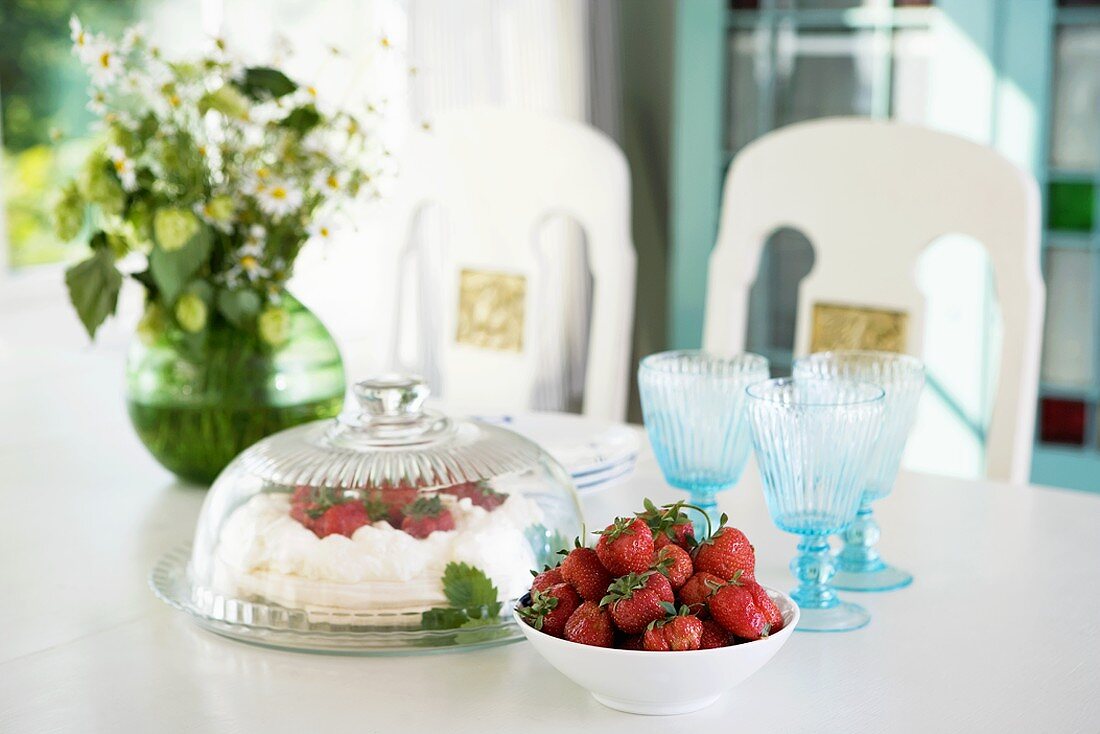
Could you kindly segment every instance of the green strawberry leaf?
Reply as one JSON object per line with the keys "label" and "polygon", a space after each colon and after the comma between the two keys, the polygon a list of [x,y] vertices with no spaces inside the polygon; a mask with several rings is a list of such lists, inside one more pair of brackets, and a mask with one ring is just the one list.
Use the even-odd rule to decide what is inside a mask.
{"label": "green strawberry leaf", "polygon": [[451,607],[429,609],[422,614],[422,624],[425,629],[434,630],[456,629],[475,622],[480,626],[494,623],[498,620],[502,605],[498,598],[498,591],[484,572],[470,564],[452,562],[445,567],[442,579],[444,593]]}
{"label": "green strawberry leaf", "polygon": [[464,609],[439,608],[432,608],[422,613],[422,624],[425,629],[434,630],[456,629],[462,626],[470,620]]}
{"label": "green strawberry leaf", "polygon": [[67,269],[65,275],[65,281],[74,307],[90,338],[94,338],[96,331],[106,318],[115,311],[122,282],[122,276],[115,266],[115,258],[108,247],[95,247],[97,239],[103,239],[103,233],[98,233],[93,239],[94,254],[89,258]]}
{"label": "green strawberry leaf", "polygon": [[461,625],[459,632],[455,635],[456,643],[461,644],[469,644],[503,638],[509,634],[508,630],[498,627],[484,630],[486,626],[494,624],[495,620],[489,619],[470,619]]}
{"label": "green strawberry leaf", "polygon": [[[483,571],[469,564],[452,562],[445,567],[443,577],[444,594],[453,607],[470,611],[487,611],[489,617],[498,616],[502,605],[498,600],[498,591]],[[482,618],[483,614],[471,614],[470,618]]]}

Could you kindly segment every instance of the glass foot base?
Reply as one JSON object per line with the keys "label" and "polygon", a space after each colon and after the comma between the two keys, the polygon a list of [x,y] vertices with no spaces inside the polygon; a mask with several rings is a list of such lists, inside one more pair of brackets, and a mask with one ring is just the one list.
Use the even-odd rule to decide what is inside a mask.
{"label": "glass foot base", "polygon": [[854,630],[864,627],[870,622],[871,616],[867,610],[856,604],[841,602],[834,606],[826,608],[810,608],[802,607],[796,631],[815,632],[838,632]]}
{"label": "glass foot base", "polygon": [[897,590],[912,584],[913,576],[907,572],[892,566],[884,565],[878,569],[866,571],[847,571],[839,568],[830,581],[833,587],[839,590],[869,592]]}

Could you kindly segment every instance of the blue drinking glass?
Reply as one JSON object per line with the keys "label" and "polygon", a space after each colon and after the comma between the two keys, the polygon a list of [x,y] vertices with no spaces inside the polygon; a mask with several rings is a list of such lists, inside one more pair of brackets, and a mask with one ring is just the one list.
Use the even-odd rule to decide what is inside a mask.
{"label": "blue drinking glass", "polygon": [[798,629],[808,631],[842,631],[860,628],[870,622],[869,612],[857,605],[840,601],[830,583],[836,567],[827,538],[844,530],[855,518],[865,482],[870,452],[882,426],[884,390],[875,385],[857,381],[783,378],[748,386],[747,413],[767,506],[775,524],[784,531],[802,536],[796,557],[790,567],[800,585],[790,594],[802,609]]}
{"label": "blue drinking glass", "polygon": [[753,354],[721,356],[698,351],[671,351],[648,356],[641,360],[638,373],[639,390],[645,426],[658,463],[668,483],[691,494],[691,503],[705,512],[714,523],[718,521],[716,493],[733,486],[741,476],[752,446],[745,417],[746,386],[768,379],[768,362],[764,357]]}
{"label": "blue drinking glass", "polygon": [[843,534],[844,546],[837,556],[837,570],[832,584],[839,589],[857,591],[885,591],[906,587],[912,582],[912,574],[883,562],[877,550],[880,529],[872,514],[872,503],[888,495],[894,484],[907,438],[913,424],[921,391],[925,381],[924,363],[912,356],[888,352],[851,350],[816,353],[796,361],[793,371],[795,377],[865,381],[879,385],[885,390],[883,428],[872,450],[868,475],[857,517]]}

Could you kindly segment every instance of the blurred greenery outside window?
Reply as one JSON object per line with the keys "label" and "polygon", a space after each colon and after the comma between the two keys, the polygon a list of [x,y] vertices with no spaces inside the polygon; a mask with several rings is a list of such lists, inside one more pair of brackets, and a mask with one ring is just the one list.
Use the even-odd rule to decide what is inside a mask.
{"label": "blurred greenery outside window", "polygon": [[53,232],[51,211],[61,185],[73,176],[91,146],[93,114],[86,109],[88,79],[78,59],[72,54],[68,20],[75,12],[87,26],[115,35],[140,16],[144,3],[138,0],[3,0],[0,4],[0,106],[2,153],[0,164],[0,191],[3,197],[5,231],[0,236],[0,243],[7,244],[7,262],[11,269],[77,259],[85,249],[82,238],[62,243]]}

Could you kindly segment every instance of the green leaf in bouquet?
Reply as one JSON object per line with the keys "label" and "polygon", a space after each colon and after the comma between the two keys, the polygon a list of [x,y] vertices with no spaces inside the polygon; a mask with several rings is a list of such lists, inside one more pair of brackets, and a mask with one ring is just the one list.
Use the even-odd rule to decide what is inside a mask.
{"label": "green leaf in bouquet", "polygon": [[218,310],[230,323],[239,328],[243,327],[255,319],[262,306],[262,300],[259,294],[249,289],[239,289],[237,290],[219,290],[216,299],[216,305]]}
{"label": "green leaf in bouquet", "polygon": [[65,275],[65,281],[68,288],[71,300],[80,319],[90,337],[94,338],[96,331],[106,318],[115,311],[123,277],[116,268],[114,258],[109,248],[105,244],[105,238],[102,233],[97,233],[92,242],[94,252],[91,257],[67,269]]}
{"label": "green leaf in bouquet", "polygon": [[89,156],[76,181],[80,195],[89,202],[98,206],[106,215],[120,215],[125,207],[126,195],[119,181],[112,171],[112,165],[106,158],[102,151],[96,151]]}
{"label": "green leaf in bouquet", "polygon": [[296,90],[298,86],[282,72],[276,69],[265,67],[249,67],[244,70],[243,78],[237,84],[243,93],[252,100],[260,101],[282,97]]}
{"label": "green leaf in bouquet", "polygon": [[245,119],[249,112],[249,101],[235,85],[225,84],[214,91],[208,92],[201,97],[198,103],[200,114],[204,114],[210,110],[216,111],[231,119]]}
{"label": "green leaf in bouquet", "polygon": [[279,124],[296,132],[300,135],[304,135],[319,124],[321,121],[321,116],[313,104],[298,107],[291,111]]}
{"label": "green leaf in bouquet", "polygon": [[211,248],[211,237],[209,228],[200,225],[183,245],[173,250],[166,250],[160,242],[160,231],[155,222],[154,229],[158,240],[149,257],[150,272],[158,290],[166,303],[173,303],[184,286],[208,259]]}

